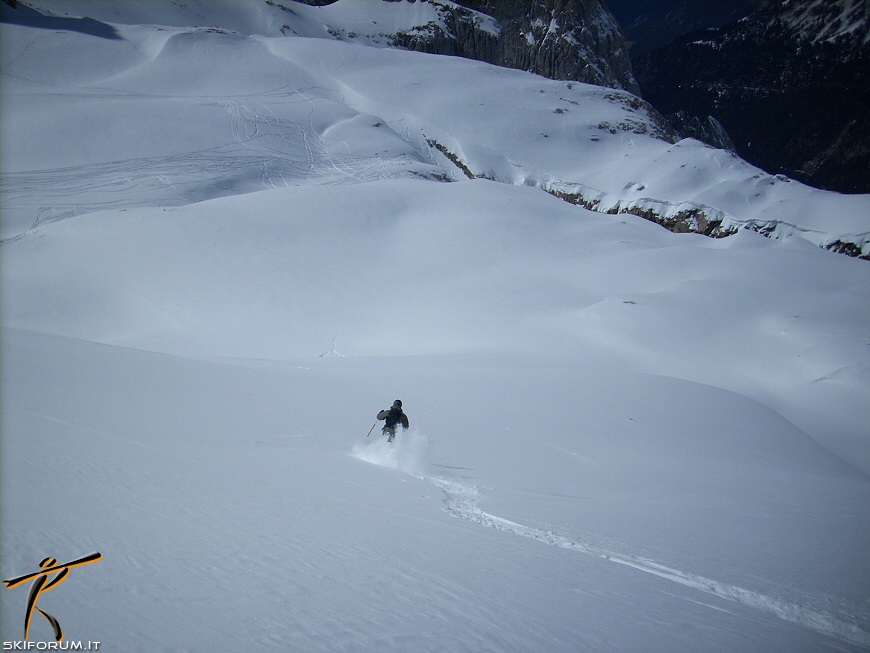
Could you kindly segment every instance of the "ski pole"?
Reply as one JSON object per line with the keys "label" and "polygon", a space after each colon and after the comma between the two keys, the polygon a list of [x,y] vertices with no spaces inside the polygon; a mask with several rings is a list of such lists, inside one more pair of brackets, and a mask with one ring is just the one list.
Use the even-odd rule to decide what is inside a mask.
{"label": "ski pole", "polygon": [[366,437],[368,438],[373,430],[376,424],[377,424],[377,419],[373,424],[371,428]]}

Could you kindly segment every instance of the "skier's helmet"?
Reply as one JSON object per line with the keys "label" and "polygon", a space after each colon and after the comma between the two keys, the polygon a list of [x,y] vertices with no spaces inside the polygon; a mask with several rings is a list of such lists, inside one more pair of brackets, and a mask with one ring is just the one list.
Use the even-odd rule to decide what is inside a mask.
{"label": "skier's helmet", "polygon": [[397,399],[397,400],[394,401],[392,406],[396,408],[402,408],[402,401]]}

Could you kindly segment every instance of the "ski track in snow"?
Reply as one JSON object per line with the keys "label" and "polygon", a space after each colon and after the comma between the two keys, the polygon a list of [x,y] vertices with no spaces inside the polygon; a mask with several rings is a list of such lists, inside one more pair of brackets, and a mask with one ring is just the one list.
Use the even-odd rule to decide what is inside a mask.
{"label": "ski track in snow", "polygon": [[0,180],[5,209],[36,216],[30,230],[79,214],[114,208],[126,209],[153,206],[177,206],[238,192],[239,183],[249,191],[272,188],[304,182],[327,185],[334,184],[362,183],[388,178],[408,177],[409,157],[401,156],[374,162],[367,157],[345,158],[340,168],[327,158],[316,156],[294,158],[288,154],[282,157],[247,153],[237,145],[227,145],[216,149],[165,157],[141,158],[58,169],[4,174]]}
{"label": "ski track in snow", "polygon": [[[187,102],[220,107],[231,120],[226,142],[208,148],[165,156],[147,156],[46,169],[0,173],[0,192],[4,211],[33,217],[30,229],[3,240],[12,242],[42,226],[92,211],[160,206],[179,206],[227,195],[299,184],[336,185],[358,184],[386,179],[418,177],[421,166],[435,168],[422,154],[411,154],[420,144],[408,139],[409,152],[334,156],[310,119],[315,112],[315,100],[329,100],[329,96],[306,89],[295,89],[285,98],[270,94],[243,98],[189,98]],[[280,117],[274,110],[301,102],[312,105],[307,125],[291,117]],[[124,96],[115,94],[106,96],[113,100]],[[153,96],[129,95],[134,98],[149,98]],[[274,109],[266,103],[273,99]]]}
{"label": "ski track in snow", "polygon": [[620,554],[578,540],[556,532],[526,526],[483,511],[479,506],[480,493],[477,488],[456,480],[443,477],[413,475],[437,486],[445,493],[446,511],[453,516],[487,527],[525,537],[553,546],[591,555],[675,582],[679,584],[769,613],[783,620],[849,643],[870,647],[870,634],[856,623],[851,623],[823,611],[701,576],[665,566],[645,558]]}
{"label": "ski track in snow", "polygon": [[[726,600],[732,601],[773,615],[780,619],[848,643],[866,647],[870,646],[870,634],[857,623],[797,601],[775,597],[720,581],[666,566],[647,558],[619,553],[554,531],[531,527],[489,513],[479,508],[481,492],[477,487],[455,479],[442,476],[431,476],[421,471],[429,466],[423,462],[429,438],[413,430],[401,446],[391,446],[382,438],[366,444],[358,444],[351,452],[354,457],[373,464],[394,469],[437,486],[445,495],[445,511],[451,515],[479,525],[535,540],[548,545],[589,555],[632,568]],[[860,615],[862,611],[846,605],[848,615]],[[700,603],[712,609],[722,610],[716,606]]]}

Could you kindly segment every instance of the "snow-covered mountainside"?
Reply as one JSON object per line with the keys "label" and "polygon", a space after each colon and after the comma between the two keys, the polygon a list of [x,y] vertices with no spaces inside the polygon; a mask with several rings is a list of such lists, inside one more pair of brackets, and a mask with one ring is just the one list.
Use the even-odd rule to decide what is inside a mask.
{"label": "snow-covered mountainside", "polygon": [[[429,53],[460,56],[537,73],[550,78],[572,80],[637,91],[626,46],[615,20],[600,0],[545,0],[531,3],[497,0],[348,0],[262,1],[259,6],[248,5],[234,6],[233,0],[218,0],[211,5],[222,5],[224,27],[247,34],[302,36],[333,39],[379,47],[398,47]],[[63,1],[50,0],[40,5],[65,15],[86,13],[101,20],[134,24],[147,20],[149,9],[140,3],[128,2],[78,5],[78,0]],[[185,2],[163,11],[167,24],[212,27],[204,3]]]}
{"label": "snow-covered mountainside", "polygon": [[739,21],[719,28],[692,33],[668,46],[635,59],[635,70],[645,98],[664,114],[680,133],[706,138],[705,129],[710,117],[722,125],[738,154],[771,172],[784,174],[813,185],[842,192],[863,193],[870,191],[870,109],[865,97],[870,78],[870,4],[856,0],[777,0]]}
{"label": "snow-covered mountainside", "polygon": [[[7,102],[11,111],[34,112],[45,119],[7,126],[4,136],[10,161],[4,173],[5,239],[37,224],[94,208],[91,185],[98,184],[99,207],[112,192],[130,196],[125,184],[133,184],[141,202],[173,204],[268,186],[276,179],[315,180],[322,176],[351,179],[417,174],[442,179],[470,176],[538,187],[599,212],[638,214],[675,229],[723,236],[744,227],[775,237],[801,236],[818,245],[857,255],[870,255],[870,198],[823,193],[759,171],[730,154],[689,140],[672,143],[668,129],[642,101],[624,92],[569,82],[560,82],[461,61],[423,59],[404,75],[407,54],[354,49],[356,60],[367,62],[364,71],[345,63],[325,24],[314,21],[313,12],[331,11],[352,25],[361,21],[358,6],[342,15],[340,3],[321,8],[298,5],[291,14],[268,3],[230,3],[218,16],[223,35],[201,25],[209,16],[198,3],[173,4],[162,21],[171,25],[192,21],[198,28],[161,31],[141,44],[134,25],[116,30],[126,38],[105,39],[100,48],[112,56],[98,64],[123,94],[106,102],[101,92],[77,96],[78,113],[61,112],[51,103],[69,100],[40,92],[10,95]],[[295,115],[312,109],[307,103],[289,103],[290,113],[271,115],[276,109],[228,100],[215,104],[194,100],[199,90],[221,76],[217,69],[201,70],[196,51],[210,48],[237,53],[249,69],[262,69],[264,74],[240,82],[259,97],[274,93],[308,98],[360,117],[326,132]],[[172,112],[198,127],[180,133],[172,155],[154,160],[154,140],[142,137],[150,129],[163,130],[162,121],[149,120],[133,133],[117,129],[117,110],[135,115],[152,101],[134,94],[175,65],[177,57],[184,61],[174,80],[180,94],[193,98]],[[10,75],[22,66],[42,66],[34,81],[44,83],[63,75],[84,84],[95,70],[74,53],[58,63],[52,49],[31,49],[12,38],[7,46]],[[359,152],[358,169],[332,166],[333,149],[347,131],[368,123],[390,146],[373,159],[368,152]],[[53,155],[54,173],[34,172],[32,143],[41,140],[70,143]],[[109,4],[77,13],[108,14],[124,21],[143,20],[141,6]],[[295,38],[265,40],[249,36],[276,32],[275,11],[296,33],[327,38],[315,43]],[[421,10],[419,4],[377,2],[373,6],[395,8],[393,21],[412,22],[407,13]],[[69,184],[51,184],[35,203],[31,189],[41,187],[45,174],[72,175]],[[237,159],[230,170],[209,170],[215,147]],[[463,104],[473,110],[461,114],[449,86],[457,76],[463,79]],[[126,162],[120,168],[99,151],[113,152],[123,142]],[[39,0],[34,6],[74,11],[74,3]],[[207,122],[232,122],[232,143]],[[117,143],[93,138],[105,130]],[[91,181],[83,186],[74,177],[85,173]],[[89,35],[73,32],[69,38],[84,39]]]}
{"label": "snow-covered mountainside", "polygon": [[[870,198],[824,192],[761,173],[732,154],[672,137],[645,104],[626,91],[543,77],[475,61],[337,39],[326,26],[359,24],[361,2],[320,7],[257,0],[138,2],[36,0],[0,5],[0,206],[2,210],[0,370],[0,570],[5,580],[37,572],[46,556],[65,563],[96,551],[102,556],[39,595],[29,639],[53,643],[53,616],[69,642],[100,642],[101,651],[602,652],[860,652],[870,647],[870,478],[867,262],[821,249],[845,242],[866,255]],[[13,645],[23,639],[29,587],[0,592],[0,639]],[[399,397],[411,422],[391,446],[382,439],[376,414]],[[428,3],[384,3],[378,20],[416,23]]]}

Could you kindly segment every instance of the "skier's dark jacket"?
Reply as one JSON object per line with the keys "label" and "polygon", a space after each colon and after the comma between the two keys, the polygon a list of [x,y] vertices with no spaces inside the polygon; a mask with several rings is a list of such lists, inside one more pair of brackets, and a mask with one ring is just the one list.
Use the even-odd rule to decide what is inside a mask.
{"label": "skier's dark jacket", "polygon": [[394,406],[394,407],[380,411],[377,416],[377,420],[385,420],[385,424],[382,430],[394,430],[396,426],[400,423],[404,429],[409,428],[409,420],[402,410],[402,409]]}

